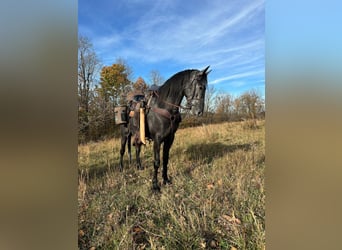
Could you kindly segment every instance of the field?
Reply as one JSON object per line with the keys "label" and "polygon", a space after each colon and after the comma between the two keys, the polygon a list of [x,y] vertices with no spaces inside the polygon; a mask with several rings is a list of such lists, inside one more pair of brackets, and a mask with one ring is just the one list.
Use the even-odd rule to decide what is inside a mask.
{"label": "field", "polygon": [[[265,249],[265,197],[264,182],[265,160],[265,121],[257,121],[257,126],[251,126],[248,120],[243,122],[215,124],[177,130],[175,140],[170,152],[169,169],[172,185],[161,186],[161,193],[154,193],[151,188],[153,165],[153,156],[152,143],[142,148],[141,158],[145,170],[137,170],[135,166],[135,149],[132,145],[133,164],[129,167],[127,154],[125,157],[125,169],[121,174],[118,170],[120,139],[113,139],[79,146],[78,151],[79,174],[78,193],[78,244],[80,249]],[[162,181],[160,168],[158,179]]]}

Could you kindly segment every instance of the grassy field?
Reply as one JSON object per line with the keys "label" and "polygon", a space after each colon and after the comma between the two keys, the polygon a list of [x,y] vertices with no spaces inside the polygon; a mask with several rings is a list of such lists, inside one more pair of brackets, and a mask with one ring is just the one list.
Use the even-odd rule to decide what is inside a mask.
{"label": "grassy field", "polygon": [[[257,128],[253,128],[246,122],[215,124],[177,130],[175,141],[170,151],[169,172],[173,185],[161,186],[161,193],[154,193],[151,188],[153,165],[153,154],[152,143],[143,147],[141,156],[144,170],[137,170],[134,163],[130,167],[125,156],[125,169],[122,173],[118,171],[120,140],[116,139],[82,145],[78,149],[79,174],[78,195],[78,212],[79,238],[78,243],[80,249],[265,249],[265,197],[264,182],[265,160],[265,121],[257,121]],[[132,146],[133,162],[135,162],[135,150]],[[161,183],[161,168],[158,178]]]}

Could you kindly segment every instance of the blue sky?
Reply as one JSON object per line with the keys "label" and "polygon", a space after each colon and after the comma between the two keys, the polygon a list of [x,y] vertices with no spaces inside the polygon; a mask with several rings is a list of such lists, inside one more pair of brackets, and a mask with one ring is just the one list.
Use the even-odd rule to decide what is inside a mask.
{"label": "blue sky", "polygon": [[90,39],[102,63],[107,66],[114,64],[117,58],[123,58],[133,70],[133,81],[141,75],[148,83],[151,70],[158,70],[165,80],[179,71],[186,69],[203,69],[210,64],[212,70],[208,79],[209,85],[213,85],[219,93],[224,92],[236,95],[250,89],[256,89],[264,98],[265,94],[265,41],[264,37],[265,25],[264,0],[143,0],[105,0],[99,1],[79,0],[78,9],[78,18],[79,34],[86,36]]}

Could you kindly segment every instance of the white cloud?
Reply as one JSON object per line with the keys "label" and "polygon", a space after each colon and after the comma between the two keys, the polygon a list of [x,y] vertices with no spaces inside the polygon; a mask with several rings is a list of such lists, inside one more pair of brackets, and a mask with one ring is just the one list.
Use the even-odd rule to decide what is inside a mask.
{"label": "white cloud", "polygon": [[[167,63],[172,63],[191,68],[201,68],[211,64],[212,72],[209,78],[209,84],[216,84],[228,81],[236,87],[243,86],[248,82],[248,77],[253,77],[254,80],[264,79],[264,0],[230,0],[227,4],[226,0],[184,2],[179,0],[167,0],[139,1],[135,4],[122,1],[121,5],[126,8],[122,15],[127,23],[123,22],[121,27],[109,20],[101,20],[101,24],[106,23],[106,34],[94,31],[92,40],[104,63],[113,63],[119,57],[132,62],[146,63],[146,71],[153,70],[148,67],[149,63],[157,64],[162,67]],[[145,7],[138,10],[134,6]],[[185,4],[188,8],[183,8]],[[211,77],[215,80],[210,81]]]}
{"label": "white cloud", "polygon": [[230,81],[230,85],[234,87],[241,87],[247,84],[246,81],[232,81],[231,83]]}
{"label": "white cloud", "polygon": [[216,79],[212,81],[210,81],[210,84],[217,84],[221,82],[230,80],[243,78],[249,76],[253,76],[258,75],[265,72],[262,70],[256,70],[258,71],[253,71],[242,73],[231,75],[224,77]]}
{"label": "white cloud", "polygon": [[119,44],[122,38],[119,35],[115,34],[111,34],[113,35],[105,36],[101,37],[96,40],[96,46],[99,47],[103,48],[107,48],[111,46],[115,46],[115,45]]}
{"label": "white cloud", "polygon": [[[105,50],[109,53],[116,53],[122,56],[149,62],[156,62],[166,60],[172,60],[187,64],[213,64],[227,59],[226,55],[243,51],[247,53],[263,46],[263,39],[254,35],[244,38],[236,34],[237,30],[245,28],[246,24],[250,17],[257,14],[264,3],[263,1],[252,1],[243,6],[237,2],[232,2],[233,6],[221,5],[204,6],[209,9],[200,9],[201,5],[197,6],[195,13],[181,16],[178,12],[166,12],[163,16],[163,11],[168,7],[172,9],[172,1],[157,1],[158,7],[153,8],[139,18],[136,23],[129,24],[124,32],[97,39],[100,50]],[[235,34],[230,34],[233,30]]]}

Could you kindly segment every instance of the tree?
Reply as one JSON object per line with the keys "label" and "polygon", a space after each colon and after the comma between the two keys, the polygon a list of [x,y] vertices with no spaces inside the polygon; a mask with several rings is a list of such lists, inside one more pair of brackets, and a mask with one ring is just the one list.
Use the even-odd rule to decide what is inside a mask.
{"label": "tree", "polygon": [[159,86],[163,84],[165,80],[164,79],[160,74],[159,71],[155,70],[152,70],[150,73],[150,79],[151,85],[155,85]]}
{"label": "tree", "polygon": [[228,115],[231,113],[233,100],[232,96],[228,94],[221,94],[216,97],[216,113],[220,114],[224,114]]}
{"label": "tree", "polygon": [[244,111],[241,99],[241,97],[238,97],[233,100],[233,104],[234,114],[235,114],[237,118],[239,118],[244,115]]}
{"label": "tree", "polygon": [[144,93],[147,89],[148,87],[146,83],[142,77],[138,77],[138,79],[136,81],[133,85],[133,89],[136,90],[140,91]]}
{"label": "tree", "polygon": [[207,114],[214,112],[214,103],[216,91],[213,85],[209,85],[211,86],[208,86],[207,91],[206,89],[205,100],[204,113]]}
{"label": "tree", "polygon": [[263,111],[263,101],[257,91],[253,90],[249,90],[242,94],[239,99],[240,99],[241,107],[243,113],[246,117],[247,118],[253,119],[257,118],[258,114]]}
{"label": "tree", "polygon": [[106,66],[102,68],[100,80],[101,90],[100,92],[104,98],[106,102],[111,103],[115,106],[124,103],[124,97],[127,92],[127,87],[130,87],[131,82],[128,78],[129,74],[124,64],[115,63],[111,66]]}
{"label": "tree", "polygon": [[115,127],[110,125],[113,123],[113,122],[111,118],[112,110],[111,106],[107,103],[101,93],[101,90],[96,86],[94,90],[91,92],[92,96],[90,104],[90,111],[89,109],[90,116],[90,121],[89,121],[91,125],[90,130],[90,137],[92,140],[96,140],[113,132],[114,132]]}
{"label": "tree", "polygon": [[97,90],[100,96],[99,100],[103,99],[103,119],[104,125],[103,129],[107,135],[113,133],[115,128],[114,119],[114,110],[115,106],[122,105],[126,104],[126,94],[130,91],[132,87],[132,83],[129,79],[131,71],[122,61],[119,63],[115,63],[110,66],[104,66],[101,71],[100,76],[100,88]]}
{"label": "tree", "polygon": [[127,74],[127,79],[131,82],[133,82],[133,71],[126,61],[125,60],[121,58],[117,58],[115,62],[117,64],[123,65],[125,69],[125,73]]}
{"label": "tree", "polygon": [[94,84],[95,77],[100,67],[100,63],[92,44],[88,38],[81,35],[78,39],[78,102],[79,112],[78,117],[79,129],[79,133],[87,139],[88,139],[89,135],[89,106],[91,89],[91,85]]}

